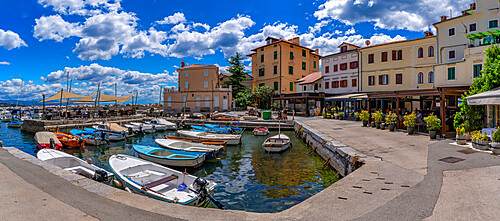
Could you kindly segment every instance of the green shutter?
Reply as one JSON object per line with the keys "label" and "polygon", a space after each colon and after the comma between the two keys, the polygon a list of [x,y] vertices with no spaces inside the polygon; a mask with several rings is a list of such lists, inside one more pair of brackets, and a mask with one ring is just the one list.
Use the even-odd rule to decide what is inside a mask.
{"label": "green shutter", "polygon": [[290,60],[293,60],[294,58],[293,52],[290,52]]}
{"label": "green shutter", "polygon": [[289,66],[289,74],[292,75],[293,75],[293,66]]}
{"label": "green shutter", "polygon": [[293,82],[290,82],[290,91],[293,91]]}
{"label": "green shutter", "polygon": [[455,80],[455,67],[450,67],[452,68],[448,68],[448,80]]}
{"label": "green shutter", "polygon": [[302,70],[306,70],[306,62],[302,62]]}
{"label": "green shutter", "polygon": [[261,55],[261,62],[264,62],[264,55]]}
{"label": "green shutter", "polygon": [[277,91],[278,89],[278,82],[274,82],[274,90]]}
{"label": "green shutter", "polygon": [[482,64],[476,64],[478,65],[474,65],[473,68],[473,74],[474,78],[480,77],[481,76]]}
{"label": "green shutter", "polygon": [[277,51],[274,51],[274,59],[277,59],[278,55]]}
{"label": "green shutter", "polygon": [[274,66],[274,70],[273,74],[277,74],[278,70],[277,72],[278,66]]}
{"label": "green shutter", "polygon": [[313,68],[316,68],[316,61],[313,61]]}

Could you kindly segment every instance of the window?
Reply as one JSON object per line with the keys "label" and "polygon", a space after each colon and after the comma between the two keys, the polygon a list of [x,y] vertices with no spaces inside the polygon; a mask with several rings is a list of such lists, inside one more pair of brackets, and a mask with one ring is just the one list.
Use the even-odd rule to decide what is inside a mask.
{"label": "window", "polygon": [[189,76],[189,71],[187,70],[185,71],[184,72],[184,76],[187,77]]}
{"label": "window", "polygon": [[303,87],[303,91],[307,91],[307,86],[305,84]]}
{"label": "window", "polygon": [[278,82],[274,82],[274,89],[276,92],[279,88],[278,87]]}
{"label": "window", "polygon": [[386,74],[384,75],[379,75],[379,85],[388,85],[388,75]]}
{"label": "window", "polygon": [[278,52],[276,51],[274,51],[274,54],[273,57],[275,61],[278,57]]}
{"label": "window", "polygon": [[204,107],[210,107],[210,95],[205,95],[204,98]]}
{"label": "window", "polygon": [[381,55],[381,62],[387,62],[388,58],[388,52],[382,52]]}
{"label": "window", "polygon": [[265,83],[261,83],[260,82],[259,87],[265,86]]}
{"label": "window", "polygon": [[338,65],[336,63],[334,66],[334,72],[337,72],[338,70]]}
{"label": "window", "polygon": [[204,83],[204,88],[208,88],[209,85],[208,80],[205,80]]}
{"label": "window", "polygon": [[187,95],[183,95],[183,107],[187,107]]}
{"label": "window", "polygon": [[455,67],[451,67],[449,68],[448,69],[448,80],[455,80]]}
{"label": "window", "polygon": [[347,63],[342,63],[344,64],[340,64],[340,70],[347,70]]}
{"label": "window", "polygon": [[196,95],[195,100],[195,107],[201,107],[201,95]]}
{"label": "window", "polygon": [[432,71],[428,73],[428,83],[433,83],[434,81],[434,74]]}
{"label": "window", "polygon": [[189,83],[190,82],[186,81],[184,83],[184,88],[187,89],[188,89],[189,85]]}
{"label": "window", "polygon": [[293,91],[294,89],[294,83],[292,82],[289,83],[290,87],[290,91]]}
{"label": "window", "polygon": [[375,84],[375,76],[368,76],[368,86],[374,86]]}
{"label": "window", "polygon": [[204,76],[207,77],[208,77],[209,71],[210,70],[204,70]]}
{"label": "window", "polygon": [[347,50],[347,46],[342,46],[341,48],[341,52],[346,52]]}
{"label": "window", "polygon": [[449,31],[449,36],[454,36],[455,34],[455,28],[450,28]]}
{"label": "window", "polygon": [[306,70],[306,65],[307,67],[306,63],[307,62],[302,62],[302,70]]}
{"label": "window", "polygon": [[469,24],[469,32],[473,32],[477,30],[476,23],[471,23],[473,24]]}
{"label": "window", "polygon": [[369,54],[368,57],[368,63],[370,64],[374,63],[374,54]]}
{"label": "window", "polygon": [[339,81],[333,81],[332,84],[332,88],[339,88]]}
{"label": "window", "polygon": [[434,47],[432,46],[431,45],[428,49],[428,57],[434,57]]}
{"label": "window", "polygon": [[167,107],[172,107],[172,101],[171,103],[172,99],[172,96],[167,96]]}
{"label": "window", "polygon": [[325,82],[325,89],[329,89],[330,87],[330,86],[329,82]]}
{"label": "window", "polygon": [[347,83],[348,85],[347,80],[341,80],[340,83],[340,87],[345,88],[343,87],[347,87]]}
{"label": "window", "polygon": [[261,55],[261,62],[264,62],[264,55]]}
{"label": "window", "polygon": [[474,78],[481,77],[482,64],[475,64],[477,65],[473,65],[473,76]]}
{"label": "window", "polygon": [[424,76],[422,72],[419,72],[418,75],[418,84],[423,84],[424,80]]}
{"label": "window", "polygon": [[260,68],[262,69],[259,69],[259,76],[264,76],[264,68]]}
{"label": "window", "polygon": [[214,102],[213,100],[213,106],[216,107],[220,107],[220,95],[214,95],[213,98]]}
{"label": "window", "polygon": [[273,69],[273,74],[277,74],[278,72],[278,66],[274,66]]}
{"label": "window", "polygon": [[402,50],[393,50],[392,53],[392,60],[402,60]]}
{"label": "window", "polygon": [[305,57],[306,57],[306,50],[302,50],[302,56]]}
{"label": "window", "polygon": [[354,69],[358,68],[358,62],[356,61],[352,62],[350,62],[350,69]]}
{"label": "window", "polygon": [[316,61],[313,61],[313,67],[314,69],[318,66],[317,65]]}
{"label": "window", "polygon": [[424,57],[423,54],[423,48],[419,47],[421,48],[418,48],[418,58],[423,58]]}
{"label": "window", "polygon": [[329,66],[326,66],[325,69],[325,73],[329,73]]}
{"label": "window", "polygon": [[290,60],[293,60],[294,58],[293,52],[290,52]]}
{"label": "window", "polygon": [[289,66],[289,74],[292,75],[293,75],[293,66]]}
{"label": "window", "polygon": [[490,20],[489,23],[489,28],[497,28],[498,26],[498,20]]}
{"label": "window", "polygon": [[455,50],[450,50],[449,53],[449,59],[454,59],[455,57]]}
{"label": "window", "polygon": [[357,79],[352,79],[352,85],[350,86],[354,87],[357,87]]}
{"label": "window", "polygon": [[402,73],[398,73],[394,76],[396,77],[396,81],[395,84],[400,85],[404,84],[403,83],[403,75]]}

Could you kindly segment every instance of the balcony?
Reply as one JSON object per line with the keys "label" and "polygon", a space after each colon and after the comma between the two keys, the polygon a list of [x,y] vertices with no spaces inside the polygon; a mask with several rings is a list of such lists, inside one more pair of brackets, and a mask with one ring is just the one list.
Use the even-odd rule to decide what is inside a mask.
{"label": "balcony", "polygon": [[476,33],[466,35],[469,41],[468,44],[468,48],[472,48],[486,46],[493,44],[499,44],[500,42],[500,29],[496,29],[498,30],[494,30]]}

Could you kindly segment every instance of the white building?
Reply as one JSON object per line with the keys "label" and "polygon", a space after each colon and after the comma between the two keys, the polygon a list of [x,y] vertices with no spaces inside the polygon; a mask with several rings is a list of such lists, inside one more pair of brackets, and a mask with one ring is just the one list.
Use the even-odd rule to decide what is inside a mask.
{"label": "white building", "polygon": [[322,61],[322,75],[324,83],[324,90],[326,94],[340,94],[353,93],[358,92],[359,80],[358,82],[359,70],[359,47],[355,45],[348,43],[343,42],[338,48],[340,48],[340,52],[325,56],[321,59]]}

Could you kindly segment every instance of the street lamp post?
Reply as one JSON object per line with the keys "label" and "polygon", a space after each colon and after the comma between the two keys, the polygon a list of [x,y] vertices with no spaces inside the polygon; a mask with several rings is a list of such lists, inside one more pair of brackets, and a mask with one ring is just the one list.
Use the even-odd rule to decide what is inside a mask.
{"label": "street lamp post", "polygon": [[43,115],[43,119],[45,119],[45,98],[46,94],[44,93],[42,93],[43,98],[42,102],[43,100],[43,112],[42,110]]}

